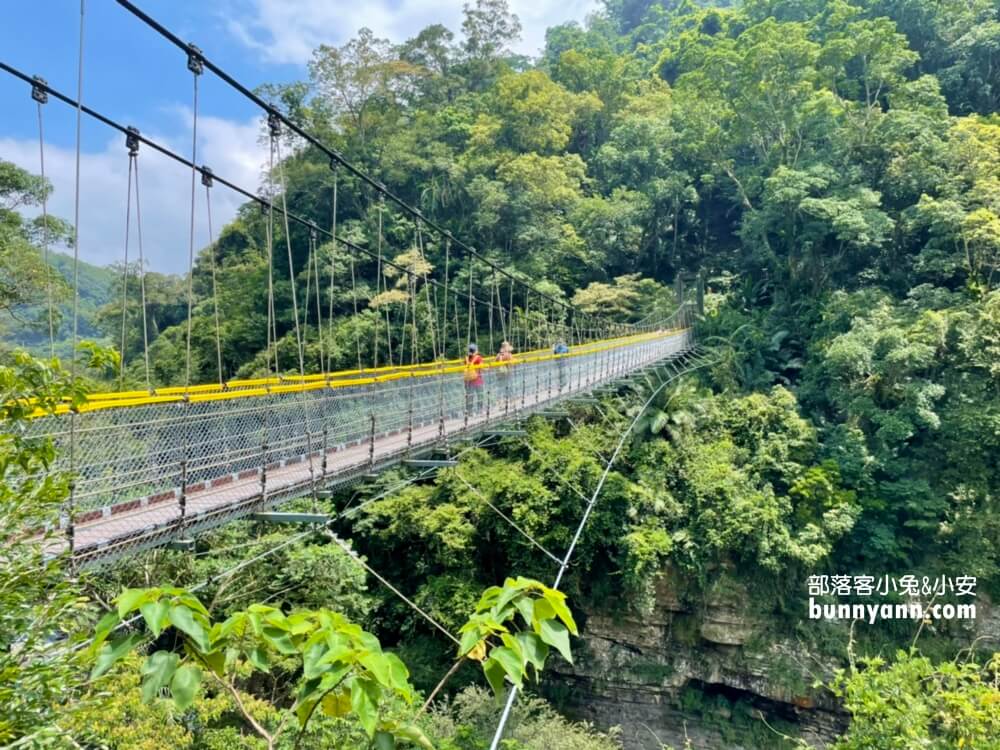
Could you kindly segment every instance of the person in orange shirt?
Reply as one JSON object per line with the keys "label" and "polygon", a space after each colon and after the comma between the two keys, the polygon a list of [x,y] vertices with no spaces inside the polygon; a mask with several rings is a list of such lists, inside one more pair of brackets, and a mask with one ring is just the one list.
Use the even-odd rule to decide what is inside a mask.
{"label": "person in orange shirt", "polygon": [[483,396],[485,383],[481,367],[483,363],[483,358],[479,352],[477,344],[470,342],[465,362],[464,382],[466,391],[466,413],[478,415],[482,411],[483,405]]}

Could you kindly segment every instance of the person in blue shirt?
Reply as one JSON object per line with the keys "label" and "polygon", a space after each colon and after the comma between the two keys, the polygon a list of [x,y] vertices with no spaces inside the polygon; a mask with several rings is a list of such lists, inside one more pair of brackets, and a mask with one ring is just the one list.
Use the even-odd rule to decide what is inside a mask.
{"label": "person in blue shirt", "polygon": [[[560,394],[565,386],[565,360],[563,356],[558,356],[556,360],[556,364],[558,383],[558,387]],[[569,348],[563,339],[558,340],[553,349],[553,354],[558,355],[565,355],[569,353]]]}

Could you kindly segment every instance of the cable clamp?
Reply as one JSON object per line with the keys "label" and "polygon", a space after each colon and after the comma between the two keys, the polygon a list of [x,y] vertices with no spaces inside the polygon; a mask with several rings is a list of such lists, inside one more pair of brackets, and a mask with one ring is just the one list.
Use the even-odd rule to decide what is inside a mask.
{"label": "cable clamp", "polygon": [[31,93],[32,99],[41,104],[46,104],[48,101],[47,81],[39,76],[34,76],[32,80],[32,91]]}
{"label": "cable clamp", "polygon": [[201,184],[207,188],[212,188],[214,185],[214,173],[210,167],[204,165],[200,168],[201,174]]}
{"label": "cable clamp", "polygon": [[202,55],[202,51],[192,43],[187,44],[188,55],[187,62],[187,68],[195,75],[201,75],[204,70],[204,59]]}
{"label": "cable clamp", "polygon": [[126,139],[125,143],[129,157],[134,157],[138,155],[140,145],[139,130],[133,126],[129,126],[126,130]]}

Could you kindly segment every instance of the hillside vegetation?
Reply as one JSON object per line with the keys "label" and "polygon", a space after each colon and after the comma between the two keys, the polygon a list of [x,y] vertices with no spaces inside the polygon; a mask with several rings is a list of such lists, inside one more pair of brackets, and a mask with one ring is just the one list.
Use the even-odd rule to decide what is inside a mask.
{"label": "hillside vegetation", "polygon": [[[835,748],[997,748],[1000,729],[994,603],[1000,596],[1000,9],[993,0],[745,0],[740,3],[609,1],[585,23],[551,27],[538,60],[510,53],[520,25],[503,0],[467,5],[460,35],[437,24],[398,44],[363,29],[341,46],[319,46],[301,82],[259,89],[289,116],[500,265],[588,311],[637,322],[656,310],[679,279],[708,278],[706,312],[697,329],[715,364],[665,390],[641,419],[621,464],[611,473],[562,589],[580,622],[585,654],[588,616],[641,618],[653,610],[665,574],[692,611],[720,588],[742,589],[774,638],[794,632],[804,661],[843,666],[795,692],[836,706],[851,719]],[[427,741],[447,750],[486,748],[497,712],[481,685],[502,686],[504,652],[456,651],[406,605],[378,588],[328,537],[308,538],[220,583],[216,576],[283,538],[283,533],[247,521],[203,537],[196,555],[159,551],[134,564],[68,583],[50,562],[51,579],[31,579],[40,553],[12,552],[1,574],[25,587],[0,586],[4,631],[0,641],[0,697],[12,702],[0,740],[68,733],[105,748],[176,747],[269,747],[255,723],[276,737],[311,690],[303,676],[321,673],[298,636],[243,643],[210,680],[212,649],[193,634],[225,622],[244,623],[261,601],[317,628],[322,610],[334,610],[406,665],[403,680],[379,679],[379,695],[334,692],[299,736],[307,747],[391,747]],[[451,630],[484,613],[482,593],[516,575],[549,581],[553,564],[490,511],[489,500],[549,549],[564,551],[606,455],[638,407],[628,400],[578,414],[574,429],[532,420],[526,438],[466,454],[459,467],[362,505],[350,494],[327,500],[329,511],[351,509],[337,530],[408,597]],[[249,204],[198,257],[193,273],[192,382],[268,372],[272,334],[280,371],[298,371],[293,312],[280,302],[270,335],[266,290],[271,271],[276,301],[308,294],[309,235],[291,225],[292,280],[279,224],[273,266],[268,264],[265,214]],[[810,575],[975,576],[980,622],[823,623],[807,620]],[[309,145],[286,140],[283,194],[297,213],[371,247],[381,226],[388,258],[422,247],[433,268],[446,264],[446,247],[433,238],[414,238],[415,226]],[[124,587],[191,586],[207,579],[198,629],[153,613],[156,661],[130,655],[150,638],[122,644],[117,665],[91,684],[79,663],[23,658],[46,651],[39,615],[81,640]],[[317,267],[334,269],[333,324],[306,327],[305,369],[346,368],[370,357],[381,304],[376,268],[329,243],[317,248]],[[44,273],[21,260],[38,252],[37,233],[12,210],[46,189],[5,164],[1,196],[28,196],[0,210],[0,292],[6,309],[37,308]],[[147,337],[154,385],[185,381],[186,280],[152,276]],[[619,738],[566,720],[533,698],[516,720],[509,748],[612,748]],[[2,403],[72,395],[59,367],[5,354]],[[3,490],[4,528],[55,518],[68,490],[62,480],[30,490]],[[116,346],[120,336],[121,273],[92,275],[95,330]],[[125,381],[146,385],[137,285],[130,282]],[[46,448],[4,438],[2,467],[13,477],[47,461]],[[167,687],[181,660],[206,672],[201,692]],[[426,697],[454,664],[454,678],[426,712],[408,704],[417,692]],[[755,733],[761,748],[796,743],[793,726]],[[216,368],[215,304],[219,308],[222,374]],[[366,489],[375,496],[399,478],[390,472]],[[5,414],[12,436],[24,415],[11,406]],[[183,589],[168,604],[198,610]],[[269,746],[299,747],[293,732]],[[94,389],[114,386],[91,371]]]}

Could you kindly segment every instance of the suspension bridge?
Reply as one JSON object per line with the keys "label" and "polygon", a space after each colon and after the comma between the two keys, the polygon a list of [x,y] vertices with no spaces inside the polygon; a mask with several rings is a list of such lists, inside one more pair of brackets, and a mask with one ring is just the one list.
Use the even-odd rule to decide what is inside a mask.
{"label": "suspension bridge", "polygon": [[[76,99],[1,61],[0,69],[27,84],[37,109],[40,171],[45,176],[44,111],[52,98],[75,110],[78,138],[84,116],[123,134],[128,169],[122,261],[121,352],[130,333],[141,330],[143,389],[128,390],[124,356],[117,390],[34,415],[29,436],[53,440],[58,457],[51,470],[72,476],[71,496],[48,551],[68,554],[79,565],[101,564],[154,546],[184,544],[197,532],[368,477],[399,463],[428,468],[450,465],[447,448],[458,439],[484,435],[536,413],[552,414],[555,406],[667,359],[684,357],[692,348],[691,320],[702,299],[688,304],[678,282],[674,314],[629,325],[584,313],[471,247],[296,123],[127,0],[118,3],[182,52],[192,80],[192,149],[188,157],[83,104],[84,15],[81,11],[78,91]],[[184,385],[152,387],[139,177],[140,149],[149,148],[190,172],[190,197]],[[226,379],[212,223],[212,192],[221,185],[257,205],[264,214],[267,269],[266,375],[247,379]],[[270,148],[264,187],[255,192],[198,162],[199,78],[209,71],[260,108]],[[192,382],[192,330],[197,226],[202,215],[207,223],[210,294],[217,379],[209,383]],[[330,211],[328,224],[288,206],[285,161],[306,148],[330,160]],[[337,230],[343,204],[341,176],[345,172],[376,219],[375,236],[362,245]],[[366,314],[375,326],[370,341],[355,333],[356,368],[336,369],[331,332],[338,316]],[[383,229],[386,219],[413,223],[413,239],[406,248],[391,247]],[[293,334],[299,372],[281,367],[279,342]],[[280,257],[287,262],[288,299],[275,292]],[[306,347],[318,347],[319,373],[307,373]],[[473,341],[490,346],[488,356],[463,357]],[[320,266],[319,239],[332,243],[328,268]],[[129,282],[139,285],[140,310],[129,310]],[[73,257],[79,263],[79,176]],[[346,311],[334,304],[335,292],[351,290]],[[78,289],[74,289],[73,342],[78,340]],[[375,290],[358,290],[360,275],[375,277]],[[279,324],[280,308],[292,309],[293,325]],[[203,188],[204,215],[195,210],[199,185]],[[444,448],[445,459],[426,458]],[[50,300],[50,340],[54,341]]]}
{"label": "suspension bridge", "polygon": [[[27,84],[38,114],[39,170],[45,179],[45,110],[52,98],[76,111],[77,157],[75,193],[72,352],[79,341],[80,135],[84,116],[122,134],[128,166],[122,256],[121,353],[130,335],[142,341],[141,353],[121,362],[117,390],[37,409],[25,427],[26,438],[51,440],[57,452],[49,474],[70,476],[70,493],[57,527],[40,537],[48,555],[66,555],[76,566],[100,565],[165,544],[187,550],[195,534],[239,518],[320,524],[359,564],[449,637],[456,639],[370,567],[330,531],[330,517],[319,513],[274,513],[273,508],[294,499],[321,496],[400,464],[416,470],[416,478],[456,464],[455,445],[524,436],[520,424],[531,415],[567,419],[572,402],[598,403],[589,394],[641,383],[646,401],[621,434],[593,491],[572,487],[586,503],[569,547],[562,558],[540,549],[559,566],[553,586],[558,588],[607,477],[643,411],[671,381],[709,361],[696,347],[693,323],[703,312],[703,280],[699,277],[692,300],[679,276],[671,299],[637,322],[625,323],[583,311],[463,241],[255,93],[128,0],[116,3],[183,54],[192,82],[192,152],[183,155],[83,103],[86,0],[81,0],[77,93],[75,98],[0,60],[0,70]],[[183,385],[157,387],[151,374],[139,177],[140,151],[152,150],[191,174]],[[263,249],[267,262],[264,364],[258,377],[234,378],[224,357],[211,193],[221,186],[236,193],[264,214]],[[208,71],[259,108],[269,148],[264,187],[253,191],[198,162],[199,79]],[[329,161],[329,215],[301,212],[289,205],[285,161],[307,152]],[[192,375],[198,216],[207,229],[208,249],[201,255],[208,295],[196,301],[213,322],[214,350],[200,352],[200,362],[215,360],[215,379],[196,383]],[[337,230],[343,213],[342,174],[374,226],[364,243]],[[370,324],[345,345],[333,336],[335,323],[345,318]],[[512,686],[492,746],[497,748],[518,690]],[[42,202],[43,252],[49,254],[47,206]],[[400,224],[412,225],[412,241],[399,248]],[[129,283],[138,285],[138,311],[129,306]],[[50,289],[49,336],[53,352],[56,337]],[[492,504],[491,508],[536,546],[537,542]],[[394,248],[383,229],[388,219],[397,227]],[[296,368],[288,365],[288,341],[293,343]],[[359,278],[375,278],[374,290],[358,283]],[[73,356],[70,375],[75,385],[79,366]],[[196,210],[199,191],[204,196],[204,214]],[[287,260],[287,280],[275,276]],[[330,247],[322,264],[321,239]]]}
{"label": "suspension bridge", "polygon": [[[51,549],[57,553],[69,545],[78,564],[102,562],[181,539],[225,522],[267,510],[283,502],[354,482],[401,462],[416,468],[452,465],[450,459],[417,458],[458,439],[491,433],[516,436],[518,432],[500,430],[501,425],[533,414],[560,416],[553,407],[664,360],[680,357],[691,349],[690,329],[680,327],[583,344],[563,355],[532,351],[509,362],[491,358],[474,367],[460,361],[284,378],[264,378],[197,387],[91,395],[77,407],[61,406],[53,413],[41,413],[31,422],[29,435],[53,439],[58,457],[52,471],[67,471],[73,462],[73,512]],[[469,395],[470,368],[482,379],[481,393]]]}

